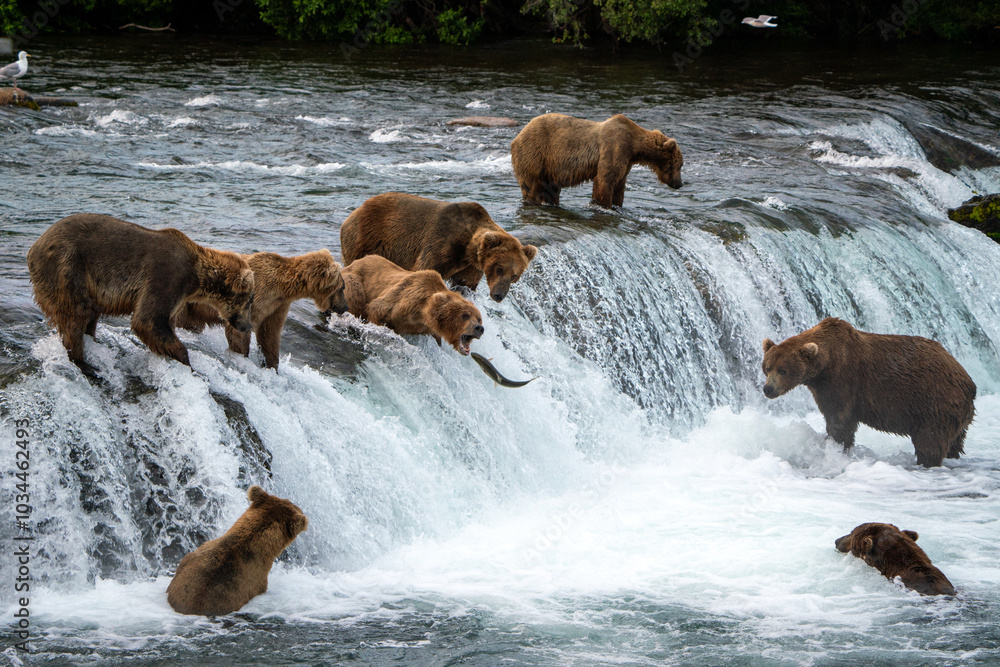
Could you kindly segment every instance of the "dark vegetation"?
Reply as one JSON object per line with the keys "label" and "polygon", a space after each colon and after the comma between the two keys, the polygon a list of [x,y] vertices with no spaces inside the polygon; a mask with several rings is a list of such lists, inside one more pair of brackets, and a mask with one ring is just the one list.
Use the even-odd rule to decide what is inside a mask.
{"label": "dark vegetation", "polygon": [[[40,31],[98,32],[116,30],[124,24],[134,23],[153,28],[169,25],[181,32],[273,34],[288,40],[326,40],[357,47],[370,43],[407,44],[434,42],[461,45],[515,35],[547,33],[557,42],[615,49],[631,44],[648,44],[676,51],[689,44],[741,38],[834,42],[879,41],[909,39],[1000,44],[1000,0],[717,0],[0,0],[0,33],[29,39]],[[778,29],[753,29],[740,23],[743,16],[778,15]]]}

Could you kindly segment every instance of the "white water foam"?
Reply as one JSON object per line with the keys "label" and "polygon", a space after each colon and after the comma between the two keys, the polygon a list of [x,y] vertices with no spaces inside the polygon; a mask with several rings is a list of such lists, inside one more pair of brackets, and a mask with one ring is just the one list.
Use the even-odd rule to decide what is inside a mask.
{"label": "white water foam", "polygon": [[470,109],[487,109],[491,108],[491,105],[483,100],[473,100],[465,105],[465,108]]}
{"label": "white water foam", "polygon": [[196,97],[184,103],[184,106],[190,107],[194,107],[217,106],[222,104],[224,100],[219,96],[213,93],[207,95]]}
{"label": "white water foam", "polygon": [[336,118],[330,117],[322,117],[307,115],[297,115],[295,119],[311,123],[323,127],[333,127],[349,125],[353,122],[351,118],[345,117]]}
{"label": "white water foam", "polygon": [[52,125],[34,130],[34,134],[45,136],[67,137],[72,136],[95,137],[103,136],[99,132],[77,125]]}
{"label": "white water foam", "polygon": [[245,174],[264,174],[298,176],[313,173],[330,173],[344,168],[347,164],[341,163],[323,163],[315,165],[294,165],[274,166],[255,163],[251,161],[233,160],[220,162],[210,162],[204,161],[192,164],[163,164],[152,162],[144,162],[136,163],[137,167],[161,171],[179,171],[209,169],[215,169]]}
{"label": "white water foam", "polygon": [[505,155],[494,155],[479,159],[469,161],[457,160],[430,160],[422,162],[414,162],[391,164],[380,164],[362,161],[361,166],[372,171],[381,172],[417,171],[451,173],[484,173],[488,174],[507,173],[512,173],[512,168],[510,154]]}
{"label": "white water foam", "polygon": [[98,127],[107,128],[115,124],[130,125],[146,125],[150,120],[126,109],[115,109],[110,114],[93,116],[93,121]]}

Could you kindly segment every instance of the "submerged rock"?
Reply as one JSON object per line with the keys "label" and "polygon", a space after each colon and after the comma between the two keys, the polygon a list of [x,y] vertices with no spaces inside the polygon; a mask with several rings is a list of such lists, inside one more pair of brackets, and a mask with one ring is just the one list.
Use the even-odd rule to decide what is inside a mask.
{"label": "submerged rock", "polygon": [[975,196],[956,208],[948,210],[948,215],[950,219],[967,227],[979,230],[1000,244],[1000,194],[991,194],[983,196]]}
{"label": "submerged rock", "polygon": [[520,124],[513,119],[505,117],[479,116],[472,116],[449,120],[445,125],[461,125],[477,127],[515,127]]}
{"label": "submerged rock", "polygon": [[941,170],[952,172],[963,166],[976,169],[1000,166],[1000,156],[964,139],[952,135],[933,127],[923,124],[903,121],[904,125],[920,145],[930,163]]}

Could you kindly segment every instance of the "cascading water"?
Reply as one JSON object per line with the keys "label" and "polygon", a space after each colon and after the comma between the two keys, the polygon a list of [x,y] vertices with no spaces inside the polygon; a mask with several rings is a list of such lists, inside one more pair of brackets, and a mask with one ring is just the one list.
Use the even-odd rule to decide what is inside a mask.
{"label": "cascading water", "polygon": [[[896,92],[873,110],[857,102],[865,88],[786,92],[801,104],[774,107],[767,94],[720,89],[711,106],[681,82],[656,105],[634,101],[660,67],[643,62],[612,101],[579,82],[554,107],[517,61],[494,75],[498,92],[481,91],[476,69],[409,76],[391,53],[321,75],[304,50],[296,84],[313,92],[268,92],[225,82],[247,73],[221,67],[214,90],[166,90],[154,66],[147,90],[131,90],[125,110],[110,96],[58,117],[0,118],[50,158],[52,174],[75,185],[42,198],[19,149],[0,148],[19,198],[4,209],[2,258],[5,376],[1,402],[6,442],[16,419],[30,420],[35,586],[31,603],[33,642],[39,661],[372,662],[574,663],[818,664],[837,661],[991,660],[1000,649],[997,501],[1000,496],[1000,250],[988,237],[946,221],[942,211],[978,191],[1000,191],[1000,169],[938,171],[892,112],[943,123],[922,100]],[[151,355],[120,318],[103,321],[84,352],[102,379],[86,380],[32,307],[23,258],[33,239],[60,216],[94,209],[153,226],[175,224],[205,245],[292,253],[335,246],[338,223],[367,196],[394,188],[439,198],[481,200],[500,224],[543,245],[537,258],[502,305],[476,293],[488,333],[473,347],[511,378],[539,377],[523,389],[499,389],[454,350],[336,315],[324,328],[306,302],[292,310],[278,374],[228,352],[221,330],[184,335],[193,369]],[[862,429],[850,455],[825,439],[822,419],[805,389],[770,402],[761,395],[760,341],[791,336],[828,315],[843,317],[864,330],[935,337],[961,361],[980,387],[964,459],[933,470],[917,468],[909,440]],[[612,107],[644,110],[643,124],[668,128],[670,117],[686,119],[676,133],[685,152],[686,189],[672,193],[642,169],[633,171],[622,211],[588,209],[586,188],[566,190],[562,210],[519,208],[508,156],[510,130],[446,130],[437,121],[435,103],[459,109],[474,102],[520,118],[552,109],[598,118]],[[311,523],[271,572],[270,590],[228,621],[179,617],[165,604],[165,586],[181,555],[227,528],[246,507],[244,489],[254,482],[300,505]],[[833,540],[863,521],[884,521],[921,532],[921,543],[961,591],[954,600],[920,600],[833,548]],[[5,460],[0,522],[5,539],[14,532],[12,455]],[[968,140],[996,149],[979,131],[995,119],[982,109],[962,127]],[[93,153],[93,170],[73,171],[65,148]],[[14,581],[17,564],[0,554],[0,581]],[[971,76],[986,94],[1000,98],[995,82]],[[732,117],[720,139],[714,105]],[[426,93],[415,99],[398,79]]]}

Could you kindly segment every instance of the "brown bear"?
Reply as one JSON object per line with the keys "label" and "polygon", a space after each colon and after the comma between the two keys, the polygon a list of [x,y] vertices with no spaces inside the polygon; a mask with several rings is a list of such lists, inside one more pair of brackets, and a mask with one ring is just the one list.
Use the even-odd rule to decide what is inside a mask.
{"label": "brown bear", "polygon": [[851,533],[836,540],[835,545],[841,553],[850,553],[863,560],[891,580],[898,576],[906,587],[925,595],[954,595],[956,591],[945,575],[933,565],[927,555],[916,543],[918,532],[907,530],[900,531],[895,525],[882,523],[865,523],[855,527]]}
{"label": "brown bear", "polygon": [[82,368],[90,368],[83,360],[83,333],[94,336],[98,318],[102,315],[132,315],[131,326],[136,335],[155,353],[190,365],[187,350],[175,335],[171,322],[173,317],[190,303],[205,304],[238,331],[250,330],[250,309],[254,284],[252,272],[246,260],[236,253],[199,246],[177,229],[152,230],[105,215],[83,213],[72,215],[55,223],[30,248],[27,259],[36,300],[43,312],[58,328],[70,359]]}
{"label": "brown bear", "polygon": [[837,318],[826,318],[816,326],[777,345],[768,338],[763,341],[764,356],[762,368],[767,378],[763,388],[764,395],[773,400],[802,383],[809,388],[825,420],[828,435],[847,449],[852,448],[859,422],[881,431],[911,437],[919,463],[927,467],[940,466],[945,458],[960,458],[967,430],[973,418],[976,386],[962,366],[936,341],[914,336],[873,334],[857,330],[850,324]]}
{"label": "brown bear", "polygon": [[[340,274],[340,267],[327,249],[292,257],[284,257],[275,253],[262,252],[244,256],[254,273],[254,293],[251,322],[267,368],[278,368],[281,334],[291,302],[303,298],[312,298],[321,312],[343,313],[347,311],[343,280]],[[207,325],[226,325],[226,335],[230,350],[248,356],[250,348],[250,332],[238,330],[219,318],[213,310],[200,304],[191,304],[186,310],[179,312],[174,321],[174,326],[199,332]]]}
{"label": "brown bear", "polygon": [[341,250],[345,265],[367,255],[381,255],[406,270],[415,271],[430,269],[437,271],[445,279],[474,290],[485,274],[492,300],[499,302],[505,297],[512,283],[517,282],[537,252],[536,246],[525,245],[497,225],[481,205],[471,202],[449,203],[406,194],[390,192],[372,197],[350,214],[341,227]]}
{"label": "brown bear", "polygon": [[210,616],[228,614],[239,610],[253,598],[267,591],[268,576],[274,561],[308,526],[308,520],[300,508],[288,500],[267,494],[260,486],[254,485],[247,492],[251,505],[222,537],[207,541],[181,559],[174,576],[167,588],[167,601],[177,613]]}
{"label": "brown bear", "polygon": [[484,331],[480,312],[471,302],[448,289],[440,275],[434,270],[407,271],[381,256],[369,255],[353,262],[342,270],[345,283],[345,294],[350,312],[357,317],[372,323],[389,327],[400,334],[430,334],[440,344],[443,338],[462,355],[469,355],[472,340],[480,338]]}
{"label": "brown bear", "polygon": [[631,168],[637,164],[649,167],[661,182],[674,189],[682,187],[681,171],[683,158],[676,141],[657,130],[646,130],[620,113],[602,122],[586,120],[556,113],[549,113],[532,119],[511,143],[512,166],[526,203],[559,205],[560,188],[575,186],[586,181],[593,181],[592,200],[603,207],[622,206],[626,181]]}

